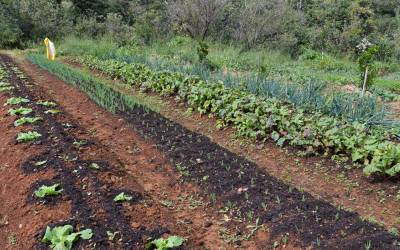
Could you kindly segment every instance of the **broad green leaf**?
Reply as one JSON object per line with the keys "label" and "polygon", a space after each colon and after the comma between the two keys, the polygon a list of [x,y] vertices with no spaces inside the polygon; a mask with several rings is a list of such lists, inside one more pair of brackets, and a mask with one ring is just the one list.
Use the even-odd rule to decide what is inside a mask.
{"label": "broad green leaf", "polygon": [[46,186],[44,185],[39,188],[39,189],[34,192],[35,196],[39,198],[42,198],[50,196],[56,196],[62,193],[63,190],[57,190],[60,185],[61,184],[55,184],[52,186]]}
{"label": "broad green leaf", "polygon": [[32,124],[41,120],[43,119],[39,117],[21,117],[21,118],[15,121],[14,124],[15,127],[21,126],[27,124]]}
{"label": "broad green leaf", "polygon": [[20,142],[28,142],[33,141],[41,137],[41,134],[40,134],[35,131],[30,131],[25,133],[23,132],[19,133],[17,136],[17,141]]}
{"label": "broad green leaf", "polygon": [[130,196],[125,195],[125,193],[123,192],[119,194],[114,198],[115,203],[116,202],[121,202],[128,201],[132,200],[132,197]]}
{"label": "broad green leaf", "polygon": [[30,101],[30,100],[25,98],[19,97],[12,97],[7,100],[5,105],[17,105],[23,103],[29,103]]}
{"label": "broad green leaf", "polygon": [[10,109],[8,110],[8,114],[13,115],[11,116],[20,115],[25,115],[29,114],[34,111],[30,108],[19,107],[19,108],[14,109]]}

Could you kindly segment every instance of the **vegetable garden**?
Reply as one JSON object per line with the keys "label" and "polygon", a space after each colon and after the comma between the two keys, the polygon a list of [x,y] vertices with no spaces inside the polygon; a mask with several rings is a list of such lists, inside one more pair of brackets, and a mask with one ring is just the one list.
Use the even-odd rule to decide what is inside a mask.
{"label": "vegetable garden", "polygon": [[[275,177],[261,168],[257,164],[222,147],[205,135],[192,131],[180,124],[163,116],[134,97],[115,90],[107,81],[62,63],[48,61],[41,55],[29,54],[28,59],[43,71],[26,62],[17,66],[9,56],[0,56],[1,100],[4,104],[1,119],[5,157],[0,157],[0,164],[9,168],[0,180],[7,185],[13,186],[13,173],[18,173],[24,199],[5,198],[9,208],[0,208],[0,227],[6,228],[1,234],[0,245],[22,249],[236,249],[305,248],[328,249],[398,249],[400,242],[396,227],[389,230],[377,222],[363,219],[358,213],[330,203]],[[143,64],[85,57],[77,59],[79,63],[100,72],[113,79],[119,79],[134,90],[173,99],[184,106],[189,113],[198,112],[214,118],[219,129],[234,128],[236,135],[258,142],[272,141],[279,147],[288,148],[304,155],[325,158],[343,158],[354,168],[362,168],[366,178],[377,181],[382,180],[396,183],[400,174],[400,147],[398,133],[393,126],[349,120],[345,117],[334,117],[318,112],[312,112],[274,98],[257,95],[244,88],[228,88],[221,82],[205,81],[199,77],[173,72],[155,70]],[[17,208],[27,206],[32,211],[18,218]],[[38,73],[42,78],[24,74],[19,67]],[[35,217],[35,224],[29,221],[30,215]],[[16,191],[6,187],[9,195]],[[9,161],[7,154],[17,158]],[[17,225],[12,220],[19,221],[25,222]],[[16,157],[13,152],[24,152]]]}

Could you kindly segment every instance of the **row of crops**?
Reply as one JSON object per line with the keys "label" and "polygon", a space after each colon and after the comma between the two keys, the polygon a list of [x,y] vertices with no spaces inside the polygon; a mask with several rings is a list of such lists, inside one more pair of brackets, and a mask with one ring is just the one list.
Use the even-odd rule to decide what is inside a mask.
{"label": "row of crops", "polygon": [[[340,119],[316,113],[311,114],[281,102],[275,99],[257,96],[244,90],[225,87],[222,82],[205,81],[195,76],[189,76],[176,72],[156,71],[143,64],[137,63],[126,63],[114,60],[101,60],[94,57],[84,57],[79,61],[93,69],[100,70],[112,77],[121,79],[129,85],[138,87],[143,91],[154,91],[164,95],[175,95],[178,100],[185,101],[191,109],[196,110],[203,114],[213,115],[218,118],[217,127],[222,127],[232,125],[237,131],[239,135],[260,140],[272,139],[279,146],[292,146],[312,154],[337,155],[347,158],[357,165],[364,165],[363,171],[367,175],[382,175],[394,177],[400,175],[400,147],[394,134],[380,126],[369,129],[363,124],[356,122],[351,123]],[[40,57],[37,55],[30,55],[32,59]]]}

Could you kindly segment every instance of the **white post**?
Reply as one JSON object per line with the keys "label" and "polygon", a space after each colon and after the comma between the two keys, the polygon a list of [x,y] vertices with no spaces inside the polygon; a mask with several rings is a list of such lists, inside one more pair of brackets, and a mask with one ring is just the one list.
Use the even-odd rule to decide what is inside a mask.
{"label": "white post", "polygon": [[363,97],[365,93],[366,89],[367,82],[368,76],[368,65],[365,70],[364,77],[363,85],[362,90],[362,94],[361,96]]}

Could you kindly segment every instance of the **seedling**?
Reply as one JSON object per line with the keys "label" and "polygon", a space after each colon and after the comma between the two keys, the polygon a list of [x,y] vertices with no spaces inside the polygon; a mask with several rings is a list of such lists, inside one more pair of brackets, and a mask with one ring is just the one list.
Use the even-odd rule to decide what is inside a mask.
{"label": "seedling", "polygon": [[17,139],[18,142],[22,142],[23,143],[32,141],[36,140],[41,137],[41,134],[40,134],[35,131],[31,131],[24,133],[22,132],[18,134]]}
{"label": "seedling", "polygon": [[47,162],[47,160],[42,160],[44,161],[39,161],[34,163],[35,168],[36,167],[40,167],[45,166],[45,165]]}
{"label": "seedling", "polygon": [[57,106],[56,103],[49,101],[38,101],[37,104],[42,106],[49,107],[53,107]]}
{"label": "seedling", "polygon": [[56,109],[51,109],[46,111],[43,113],[48,114],[52,114],[52,115],[61,113],[61,111]]}
{"label": "seedling", "polygon": [[55,184],[52,186],[46,186],[44,185],[39,188],[39,189],[34,192],[35,196],[39,198],[44,198],[50,196],[56,196],[62,193],[63,190],[62,189],[58,190],[60,184]]}
{"label": "seedling", "polygon": [[7,100],[5,105],[17,105],[27,103],[31,102],[30,101],[30,100],[25,98],[19,97],[12,97]]}
{"label": "seedling", "polygon": [[27,124],[32,124],[37,122],[43,119],[39,117],[23,117],[19,119],[14,122],[14,126],[16,127],[21,126]]}
{"label": "seedling", "polygon": [[107,233],[108,239],[109,241],[113,241],[117,235],[118,233],[119,235],[119,231],[113,232],[109,231],[105,232]]}
{"label": "seedling", "polygon": [[89,168],[96,170],[98,170],[102,168],[96,163],[91,163],[89,166]]}
{"label": "seedling", "polygon": [[14,89],[14,87],[10,86],[2,86],[4,87],[0,87],[0,92],[4,92],[9,91]]}
{"label": "seedling", "polygon": [[132,200],[132,197],[130,196],[125,195],[125,193],[123,192],[119,194],[114,198],[115,203],[116,202],[121,202],[128,201]]}
{"label": "seedling", "polygon": [[45,234],[41,242],[49,244],[52,249],[61,250],[68,250],[72,249],[73,243],[80,238],[84,240],[89,240],[93,236],[92,229],[87,229],[73,234],[73,226],[69,225],[65,225],[63,226],[55,227],[52,229],[49,227],[47,227]]}
{"label": "seedling", "polygon": [[30,108],[18,107],[20,108],[14,109],[10,109],[8,110],[8,114],[13,115],[11,116],[20,115],[25,115],[30,114],[33,110]]}
{"label": "seedling", "polygon": [[167,239],[161,238],[154,240],[146,245],[146,250],[154,250],[152,249],[161,250],[166,250],[181,246],[183,244],[184,240],[182,237],[178,236],[169,236]]}

